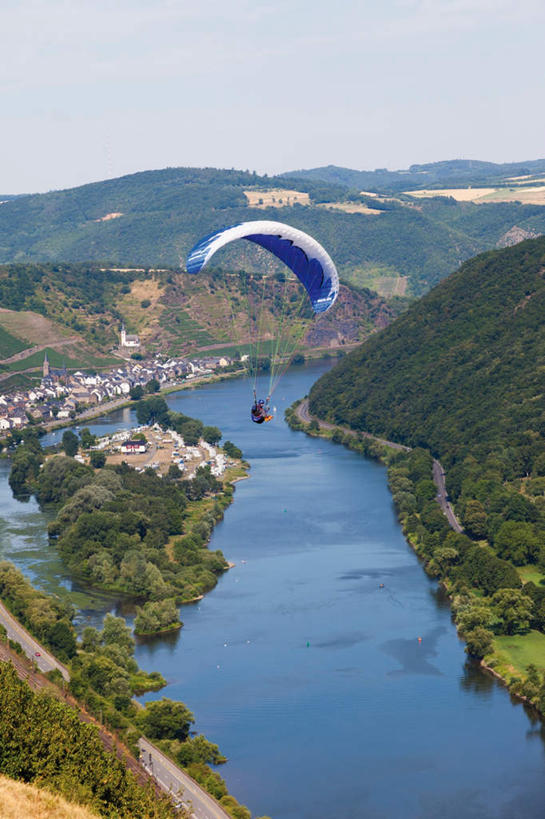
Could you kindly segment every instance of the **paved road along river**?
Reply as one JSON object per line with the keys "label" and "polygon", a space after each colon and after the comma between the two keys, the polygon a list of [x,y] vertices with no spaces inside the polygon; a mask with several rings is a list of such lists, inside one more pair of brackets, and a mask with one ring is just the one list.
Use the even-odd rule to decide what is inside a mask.
{"label": "paved road along river", "polygon": [[[282,420],[284,408],[306,392],[326,365],[317,364],[289,371],[274,396],[278,416],[263,429],[249,421],[250,395],[243,381],[230,381],[169,396],[170,406],[222,427],[226,436],[242,447],[251,464],[251,478],[238,484],[234,502],[213,535],[211,548],[220,548],[236,565],[203,600],[182,610],[182,632],[138,643],[137,659],[144,668],[161,670],[169,682],[157,695],[183,699],[197,716],[196,728],[218,743],[230,761],[220,769],[232,792],[258,816],[265,814],[277,819],[328,819],[332,816],[371,819],[516,819],[541,819],[545,802],[545,765],[542,727],[493,679],[468,663],[451,621],[448,604],[434,582],[428,579],[400,531],[387,487],[385,468],[334,444],[291,431]],[[46,544],[44,518],[32,501],[25,505],[13,501],[4,479],[0,479],[0,500],[5,514],[2,552],[48,589],[71,594],[83,609],[79,621],[97,622],[116,602],[84,593],[65,576],[58,579],[60,564]],[[96,432],[132,423],[129,411],[90,425]]]}

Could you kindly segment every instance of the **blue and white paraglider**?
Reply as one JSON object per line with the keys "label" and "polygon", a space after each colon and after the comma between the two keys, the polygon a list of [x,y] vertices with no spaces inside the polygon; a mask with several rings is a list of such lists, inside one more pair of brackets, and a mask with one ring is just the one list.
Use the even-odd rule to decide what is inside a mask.
{"label": "blue and white paraglider", "polygon": [[[324,313],[333,306],[339,291],[339,278],[334,263],[323,247],[314,239],[302,231],[280,222],[264,220],[246,222],[219,230],[204,237],[194,246],[187,257],[186,268],[188,273],[197,274],[209,262],[216,252],[228,244],[240,239],[250,241],[267,250],[286,265],[297,277],[305,289],[315,314]],[[251,411],[251,417],[254,422],[260,424],[271,419],[269,399],[273,389],[273,376],[271,370],[271,382],[269,386],[269,394],[266,400],[257,400],[254,380],[254,404]],[[290,358],[284,349],[281,357],[285,366],[289,363]],[[278,344],[275,356],[278,356]]]}

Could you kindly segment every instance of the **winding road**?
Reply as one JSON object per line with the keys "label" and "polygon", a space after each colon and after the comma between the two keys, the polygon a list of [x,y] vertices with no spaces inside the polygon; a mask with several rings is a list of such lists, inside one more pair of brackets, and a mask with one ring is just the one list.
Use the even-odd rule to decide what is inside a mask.
{"label": "winding road", "polygon": [[[446,517],[451,527],[455,532],[459,533],[463,532],[463,528],[460,523],[448,498],[445,481],[445,472],[440,462],[436,458],[433,461],[433,480],[437,489],[436,500]],[[320,428],[331,430],[338,429],[349,435],[355,436],[357,433],[353,430],[349,428],[336,425],[323,421],[316,417],[310,414],[308,398],[305,398],[299,405],[296,410],[296,414],[302,423],[310,423],[313,419],[317,422]],[[411,447],[383,439],[366,432],[362,432],[364,436],[390,448],[407,452],[411,450]]]}

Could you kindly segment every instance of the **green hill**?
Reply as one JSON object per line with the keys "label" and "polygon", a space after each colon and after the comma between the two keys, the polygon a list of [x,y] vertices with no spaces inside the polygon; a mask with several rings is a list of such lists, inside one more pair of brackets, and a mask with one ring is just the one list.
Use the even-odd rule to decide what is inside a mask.
{"label": "green hill", "polygon": [[[420,295],[474,254],[494,247],[513,226],[536,233],[545,232],[545,206],[514,203],[475,204],[433,199],[416,203],[397,198],[361,196],[361,185],[351,192],[342,181],[259,176],[248,172],[211,169],[173,168],[144,172],[62,191],[17,197],[0,205],[0,262],[101,262],[103,267],[178,267],[197,238],[219,227],[251,219],[283,220],[313,234],[327,248],[345,280],[358,282],[379,290],[386,274],[392,281],[385,286],[384,293],[401,291],[390,285],[401,277],[408,277],[407,295]],[[255,261],[250,248],[225,248],[217,262],[227,269],[248,269]]]}
{"label": "green hill", "polygon": [[[465,263],[459,271],[442,282],[383,332],[375,336],[314,385],[311,394],[311,409],[319,415],[413,445],[425,445],[452,463],[472,453],[478,457],[495,450],[511,462],[517,476],[532,470],[532,460],[545,450],[545,279],[545,238],[538,238],[504,250],[486,253]],[[519,463],[521,439],[530,450]]]}

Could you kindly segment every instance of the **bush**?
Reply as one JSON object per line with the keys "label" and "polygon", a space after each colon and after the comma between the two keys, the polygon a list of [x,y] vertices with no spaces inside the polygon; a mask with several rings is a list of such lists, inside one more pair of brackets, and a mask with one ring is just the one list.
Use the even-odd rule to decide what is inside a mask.
{"label": "bush", "polygon": [[90,455],[90,463],[93,468],[98,469],[103,468],[106,462],[106,456],[103,452],[97,451],[93,451]]}
{"label": "bush", "polygon": [[493,636],[492,632],[479,625],[473,630],[469,632],[465,635],[466,643],[466,653],[477,658],[481,658],[492,651],[493,645]]}

